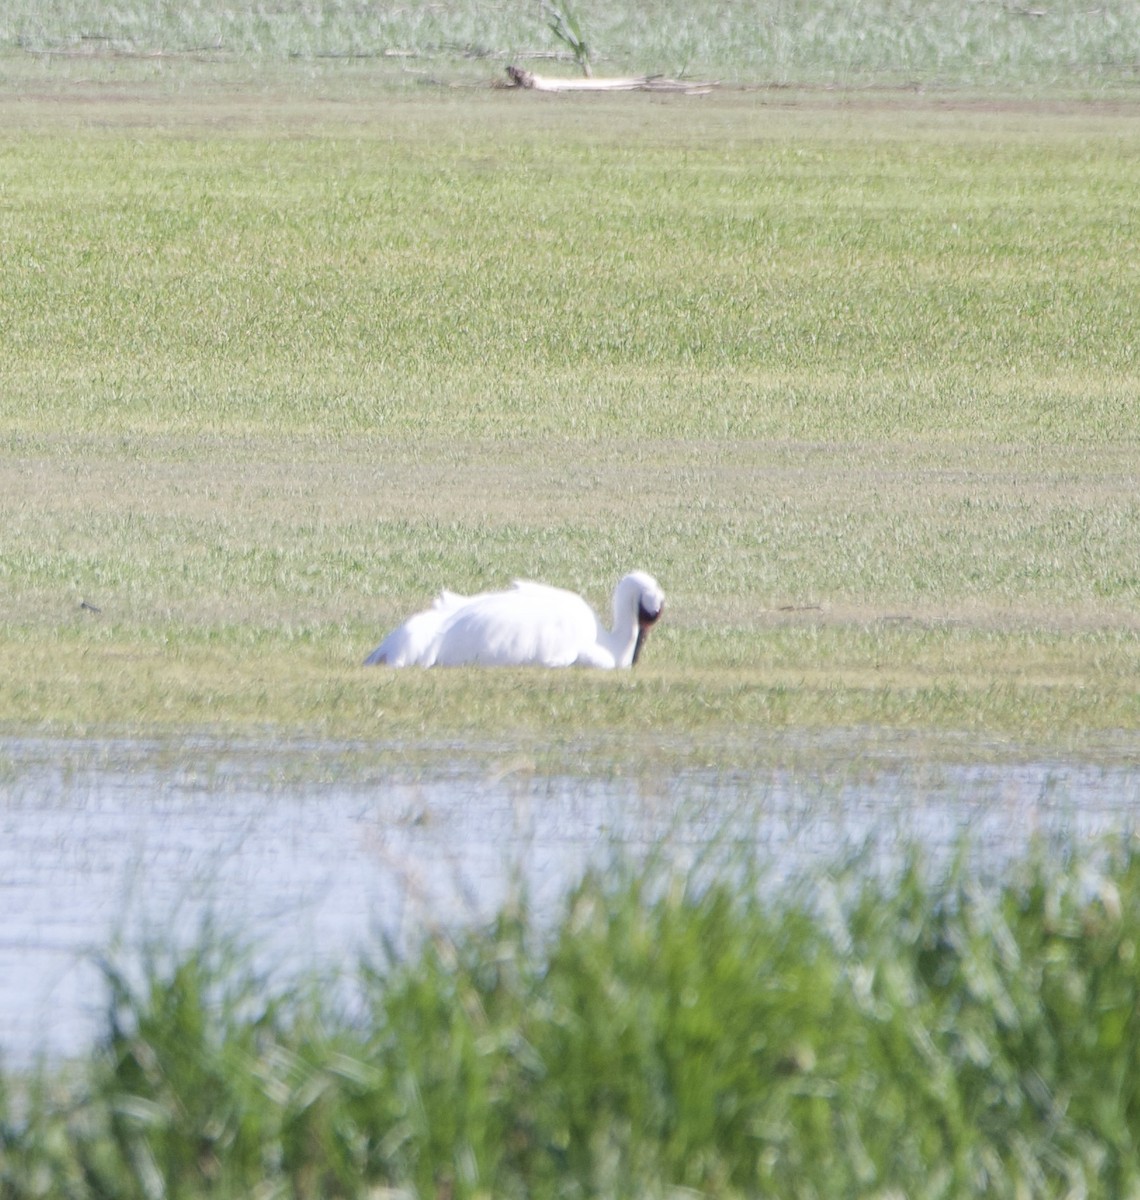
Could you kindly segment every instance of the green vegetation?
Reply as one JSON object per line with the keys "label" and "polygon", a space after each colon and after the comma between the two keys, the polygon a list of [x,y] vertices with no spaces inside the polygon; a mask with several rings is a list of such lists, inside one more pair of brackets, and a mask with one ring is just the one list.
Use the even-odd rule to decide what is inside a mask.
{"label": "green vegetation", "polygon": [[569,4],[563,2],[559,8],[549,4],[545,5],[549,28],[557,40],[569,49],[577,66],[588,76],[592,75],[590,48],[585,41],[576,12]]}
{"label": "green vegetation", "polygon": [[675,1195],[680,1187],[711,1196],[1091,1197],[1115,1200],[1140,1186],[1136,1133],[1140,1119],[1140,861],[1124,852],[1099,865],[1033,858],[999,886],[982,886],[962,867],[938,884],[915,866],[888,885],[845,874],[772,900],[744,864],[721,863],[711,884],[647,868],[586,878],[551,929],[539,932],[521,900],[485,929],[431,936],[408,957],[363,969],[350,987],[273,989],[230,944],[211,936],[185,951],[155,953],[141,972],[109,965],[110,1003],[100,1049],[63,1076],[41,1075],[0,1092],[0,1193],[8,1200],[36,1197],[369,1197],[377,1194],[558,1197]]}
{"label": "green vegetation", "polygon": [[[169,80],[91,94],[62,68],[60,96],[8,98],[0,144],[5,215],[0,256],[4,653],[11,683],[0,694],[0,721],[8,729],[318,733],[334,737],[504,736],[537,741],[656,735],[664,746],[713,757],[757,728],[870,724],[964,730],[1066,746],[1136,725],[1140,538],[1134,208],[1140,177],[1136,114],[1088,106],[999,109],[821,99],[789,106],[758,95],[554,99],[482,92],[363,96],[353,82],[319,100],[278,90],[182,92]],[[616,577],[635,564],[657,573],[669,596],[667,615],[632,677],[396,677],[357,666],[385,630],[444,586],[478,590],[525,574],[576,588],[603,610]]]}
{"label": "green vegetation", "polygon": [[[1094,6],[1071,0],[1031,6],[1007,2],[946,4],[931,0],[869,0],[855,9],[840,0],[769,0],[747,6],[662,0],[633,5],[574,0],[576,42],[588,41],[602,73],[657,72],[762,84],[997,86],[1036,91],[1064,89],[1093,90],[1135,86],[1140,58],[1140,16],[1129,0],[1113,0]],[[234,4],[219,0],[106,5],[105,0],[7,0],[0,10],[0,48],[16,47],[36,55],[191,55],[215,62],[252,64],[260,71],[280,61],[362,63],[398,78],[470,75],[507,60],[554,52],[561,44],[539,0],[450,0],[446,3],[355,3],[351,0],[323,0],[319,3]]]}

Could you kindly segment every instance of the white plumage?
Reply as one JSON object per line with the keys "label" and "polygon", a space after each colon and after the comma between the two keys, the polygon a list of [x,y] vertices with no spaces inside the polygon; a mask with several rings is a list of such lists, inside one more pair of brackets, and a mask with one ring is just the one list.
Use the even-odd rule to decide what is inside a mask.
{"label": "white plumage", "polygon": [[649,628],[659,618],[664,606],[664,593],[653,577],[637,570],[621,578],[613,594],[613,628],[606,629],[582,597],[562,589],[527,581],[516,581],[509,589],[467,597],[443,590],[430,608],[413,616],[391,633],[365,661],[366,665],[413,666],[454,666],[472,664],[502,666],[534,665],[552,667],[578,665],[604,668],[629,667],[636,661]]}

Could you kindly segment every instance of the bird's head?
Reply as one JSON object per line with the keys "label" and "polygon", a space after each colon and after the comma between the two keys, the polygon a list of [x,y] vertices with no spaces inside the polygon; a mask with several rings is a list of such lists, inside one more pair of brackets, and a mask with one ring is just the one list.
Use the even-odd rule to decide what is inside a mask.
{"label": "bird's head", "polygon": [[665,599],[663,590],[653,577],[643,571],[635,571],[623,578],[618,589],[627,588],[636,603],[638,631],[631,663],[636,664],[646,638],[650,629],[663,614]]}

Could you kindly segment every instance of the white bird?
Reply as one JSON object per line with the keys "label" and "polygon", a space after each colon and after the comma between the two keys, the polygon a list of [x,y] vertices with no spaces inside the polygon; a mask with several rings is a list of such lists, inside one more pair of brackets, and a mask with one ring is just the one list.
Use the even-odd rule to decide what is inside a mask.
{"label": "white bird", "polygon": [[577,665],[605,668],[629,667],[636,662],[650,627],[658,620],[664,608],[664,593],[654,578],[637,570],[621,578],[613,594],[613,629],[606,629],[584,599],[569,591],[529,581],[516,581],[509,589],[467,597],[444,590],[429,609],[414,615],[390,634],[365,661],[365,665],[414,666],[453,666],[469,664],[504,666],[532,665],[554,667]]}

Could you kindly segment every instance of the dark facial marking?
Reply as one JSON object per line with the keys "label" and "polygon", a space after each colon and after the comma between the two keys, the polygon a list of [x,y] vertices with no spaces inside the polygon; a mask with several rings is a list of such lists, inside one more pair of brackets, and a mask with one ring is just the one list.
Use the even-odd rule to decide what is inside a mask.
{"label": "dark facial marking", "polygon": [[639,625],[643,629],[652,626],[660,617],[663,611],[663,606],[654,614],[649,612],[643,605],[639,603],[638,619]]}
{"label": "dark facial marking", "polygon": [[638,633],[631,662],[631,666],[636,664],[649,631],[652,626],[660,617],[663,611],[663,606],[654,614],[649,612],[644,606],[639,603],[638,620]]}

